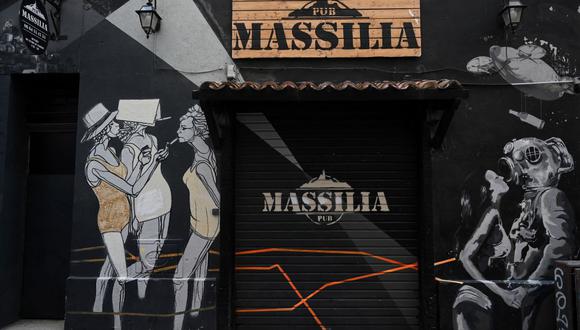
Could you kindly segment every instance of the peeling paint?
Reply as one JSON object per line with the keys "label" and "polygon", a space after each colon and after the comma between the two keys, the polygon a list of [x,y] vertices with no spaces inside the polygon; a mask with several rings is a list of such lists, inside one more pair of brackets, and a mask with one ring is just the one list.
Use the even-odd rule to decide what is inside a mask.
{"label": "peeling paint", "polygon": [[558,46],[551,42],[537,37],[532,39],[524,36],[524,44],[530,45],[533,44],[538,45],[545,49],[547,53],[546,57],[547,61],[554,69],[560,76],[574,76],[577,70],[575,65],[575,61],[572,60],[569,53],[561,50]]}
{"label": "peeling paint", "polygon": [[[410,8],[408,11],[409,13],[412,17],[416,17],[416,16]],[[417,25],[420,25],[420,23],[418,19],[416,18],[414,19]]]}
{"label": "peeling paint", "polygon": [[482,39],[486,42],[488,42],[494,39],[494,36],[492,35],[486,35],[488,36],[484,36]]}

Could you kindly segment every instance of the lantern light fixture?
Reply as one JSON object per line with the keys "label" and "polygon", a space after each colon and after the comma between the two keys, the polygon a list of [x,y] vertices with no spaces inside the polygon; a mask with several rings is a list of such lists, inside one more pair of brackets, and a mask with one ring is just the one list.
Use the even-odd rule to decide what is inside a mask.
{"label": "lantern light fixture", "polygon": [[500,14],[506,27],[510,27],[512,31],[515,31],[521,22],[524,10],[527,6],[523,4],[520,0],[509,0],[502,10]]}
{"label": "lantern light fixture", "polygon": [[160,27],[160,24],[162,19],[156,10],[156,0],[154,0],[153,4],[150,0],[138,10],[135,10],[139,17],[140,23],[142,28],[146,34],[147,38],[149,38],[149,35],[158,31]]}

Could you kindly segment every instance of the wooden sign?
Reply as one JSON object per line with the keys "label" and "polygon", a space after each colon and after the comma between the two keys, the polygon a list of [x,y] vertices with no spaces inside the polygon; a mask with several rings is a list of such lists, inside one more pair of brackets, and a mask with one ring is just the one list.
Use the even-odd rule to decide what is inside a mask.
{"label": "wooden sign", "polygon": [[421,56],[420,0],[317,0],[313,1],[295,0],[233,0],[232,31],[232,57],[237,58],[343,57],[416,57]]}

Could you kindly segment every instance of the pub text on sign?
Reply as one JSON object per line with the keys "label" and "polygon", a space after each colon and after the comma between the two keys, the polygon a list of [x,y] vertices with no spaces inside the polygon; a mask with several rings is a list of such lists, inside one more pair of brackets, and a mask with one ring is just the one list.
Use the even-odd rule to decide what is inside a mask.
{"label": "pub text on sign", "polygon": [[347,0],[343,1],[323,0],[308,1],[294,0],[233,0],[232,45],[232,54],[234,58],[305,57],[397,57],[421,55],[421,41],[419,0],[394,0],[386,2],[379,0]]}

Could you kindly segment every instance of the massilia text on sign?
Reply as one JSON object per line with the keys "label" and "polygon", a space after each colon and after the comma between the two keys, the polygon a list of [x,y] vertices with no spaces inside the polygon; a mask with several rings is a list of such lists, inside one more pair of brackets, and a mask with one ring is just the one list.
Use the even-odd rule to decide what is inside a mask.
{"label": "massilia text on sign", "polygon": [[326,0],[305,1],[301,0],[233,0],[232,43],[232,57],[237,58],[273,58],[296,57],[417,57],[421,55],[420,7],[419,0],[346,0],[342,1]]}

